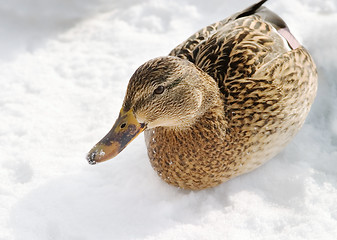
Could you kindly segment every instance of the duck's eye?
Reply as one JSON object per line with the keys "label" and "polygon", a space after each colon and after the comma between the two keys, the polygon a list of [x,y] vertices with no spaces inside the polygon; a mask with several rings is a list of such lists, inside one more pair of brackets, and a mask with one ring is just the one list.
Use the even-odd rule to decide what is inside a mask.
{"label": "duck's eye", "polygon": [[165,88],[163,87],[165,86],[159,86],[154,90],[154,94],[162,94],[163,93]]}

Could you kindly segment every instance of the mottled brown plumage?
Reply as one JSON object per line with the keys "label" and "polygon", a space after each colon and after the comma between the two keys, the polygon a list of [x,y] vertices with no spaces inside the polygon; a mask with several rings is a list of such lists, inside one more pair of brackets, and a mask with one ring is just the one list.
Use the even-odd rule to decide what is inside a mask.
{"label": "mottled brown plumage", "polygon": [[[197,190],[215,186],[236,176],[253,170],[277,154],[293,137],[301,127],[309,111],[315,96],[317,87],[317,77],[315,65],[310,55],[292,36],[283,20],[266,8],[260,6],[266,1],[262,1],[247,9],[215,24],[206,27],[195,34],[171,51],[170,56],[153,59],[142,65],[134,74],[130,80],[123,106],[123,112],[131,111],[139,123],[146,125],[145,136],[150,162],[161,178],[170,184],[183,188]],[[93,161],[99,149],[95,149],[88,158]]]}

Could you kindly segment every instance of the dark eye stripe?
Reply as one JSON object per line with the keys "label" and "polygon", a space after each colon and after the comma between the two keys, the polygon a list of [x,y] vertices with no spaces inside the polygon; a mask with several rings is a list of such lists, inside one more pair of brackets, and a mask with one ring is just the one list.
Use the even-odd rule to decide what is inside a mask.
{"label": "dark eye stripe", "polygon": [[179,78],[177,79],[171,83],[171,84],[167,86],[167,89],[169,89],[173,88],[179,84],[183,79],[184,78]]}

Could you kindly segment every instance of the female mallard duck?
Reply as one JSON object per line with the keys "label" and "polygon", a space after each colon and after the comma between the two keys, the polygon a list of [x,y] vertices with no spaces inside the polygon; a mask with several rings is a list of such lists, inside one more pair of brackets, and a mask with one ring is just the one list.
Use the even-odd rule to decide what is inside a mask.
{"label": "female mallard duck", "polygon": [[317,77],[315,65],[310,55],[295,39],[282,19],[261,5],[267,0],[263,0],[245,10],[200,30],[170,52],[169,56],[152,59],[138,68],[130,80],[119,117],[111,130],[90,152],[87,157],[90,164],[104,161],[116,156],[131,141],[144,130],[148,153],[152,166],[163,180],[178,187],[197,190],[215,186],[236,176],[253,170],[274,156],[291,140],[301,127],[309,111],[315,97],[317,86]]}

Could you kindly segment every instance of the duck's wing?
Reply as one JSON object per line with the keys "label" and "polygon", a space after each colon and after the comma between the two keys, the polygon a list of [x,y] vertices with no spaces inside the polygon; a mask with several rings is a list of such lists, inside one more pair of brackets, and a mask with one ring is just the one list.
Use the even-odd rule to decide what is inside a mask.
{"label": "duck's wing", "polygon": [[226,79],[245,78],[251,78],[259,68],[270,61],[293,48],[299,47],[299,44],[292,46],[289,42],[292,36],[283,20],[274,13],[261,5],[266,1],[264,0],[226,19],[206,27],[195,34],[171,51],[170,55],[186,59],[192,62],[216,80],[222,93],[226,94],[224,88],[224,82]]}
{"label": "duck's wing", "polygon": [[[227,79],[224,83],[224,89],[227,95],[224,99],[225,113],[228,119],[228,130],[240,133],[238,141],[246,137],[250,137],[250,141],[253,145],[258,146],[268,145],[268,147],[263,152],[261,159],[270,153],[277,152],[287,144],[299,130],[304,122],[316,95],[317,87],[317,74],[315,65],[310,55],[303,47],[299,47],[283,54],[258,69],[252,78],[245,78]],[[269,145],[268,144],[273,142],[278,144]]]}
{"label": "duck's wing", "polygon": [[[250,78],[229,78],[224,83],[224,87],[227,94],[225,101],[228,116],[235,113],[231,118],[235,120],[230,123],[236,125],[242,125],[246,122],[258,122],[254,117],[261,116],[265,113],[270,117],[260,119],[259,127],[277,119],[280,121],[289,121],[289,119],[299,119],[304,120],[316,95],[317,87],[317,74],[316,67],[311,56],[304,47],[299,47],[283,54],[264,65]],[[298,130],[301,126],[296,126]]]}

